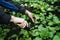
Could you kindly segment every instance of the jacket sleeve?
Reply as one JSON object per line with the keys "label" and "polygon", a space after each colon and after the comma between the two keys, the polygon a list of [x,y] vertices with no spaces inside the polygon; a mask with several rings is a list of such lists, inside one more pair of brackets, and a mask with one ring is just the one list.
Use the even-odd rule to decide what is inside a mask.
{"label": "jacket sleeve", "polygon": [[10,23],[11,16],[10,15],[0,11],[0,23],[5,24],[6,24]]}
{"label": "jacket sleeve", "polygon": [[11,3],[9,2],[3,1],[5,0],[0,0],[0,5],[5,7],[13,11],[18,12],[25,13],[25,8],[21,6],[19,8]]}

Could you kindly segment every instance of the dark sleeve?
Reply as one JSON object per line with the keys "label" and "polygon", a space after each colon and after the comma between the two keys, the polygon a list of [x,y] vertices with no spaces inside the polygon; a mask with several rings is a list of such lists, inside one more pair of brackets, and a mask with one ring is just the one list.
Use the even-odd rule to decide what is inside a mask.
{"label": "dark sleeve", "polygon": [[3,12],[0,12],[0,23],[6,24],[10,23],[11,16],[10,15]]}
{"label": "dark sleeve", "polygon": [[0,1],[0,5],[1,5],[13,11],[18,12],[25,13],[25,8],[21,6],[19,8],[11,3],[3,0],[4,1]]}

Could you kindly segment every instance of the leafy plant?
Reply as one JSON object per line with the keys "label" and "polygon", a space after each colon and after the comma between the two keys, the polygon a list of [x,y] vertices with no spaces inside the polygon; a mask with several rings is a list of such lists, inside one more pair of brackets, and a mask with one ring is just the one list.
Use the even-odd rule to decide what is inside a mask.
{"label": "leafy plant", "polygon": [[[31,23],[31,20],[29,19],[29,17],[27,17],[27,15],[23,15],[23,14],[18,14],[19,13],[11,12],[11,11],[9,11],[10,14],[16,16],[16,17],[20,17],[23,18],[28,21],[29,24],[29,28],[26,28],[26,29],[21,29],[19,27],[16,27],[14,26],[13,28],[9,28],[10,23],[9,25],[0,25],[0,40],[4,40],[4,38],[9,35],[7,33],[11,34],[11,35],[7,38],[8,40],[60,40],[60,25],[59,24],[60,24],[60,20],[57,15],[57,17],[55,13],[57,13],[59,15],[60,12],[60,9],[59,8],[60,6],[54,6],[54,5],[57,5],[55,4],[57,2],[57,3],[60,2],[59,0],[13,0],[14,2],[17,2],[22,5],[21,6],[23,6],[26,8],[30,11],[32,12],[33,18],[35,16],[35,21],[34,24]],[[5,12],[8,12],[7,10],[9,9],[4,9]],[[13,31],[13,32],[10,32],[10,31]],[[58,12],[55,12],[58,11]],[[55,11],[55,10],[57,10]],[[16,30],[18,30],[16,31]],[[13,32],[15,32],[13,33]],[[59,13],[58,13],[59,12]],[[9,32],[10,32],[10,33]],[[11,34],[12,33],[12,34]]]}

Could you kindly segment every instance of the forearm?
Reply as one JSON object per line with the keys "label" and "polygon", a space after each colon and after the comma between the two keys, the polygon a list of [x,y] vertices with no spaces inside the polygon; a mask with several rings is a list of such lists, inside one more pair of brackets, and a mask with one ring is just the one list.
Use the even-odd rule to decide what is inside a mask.
{"label": "forearm", "polygon": [[25,13],[25,8],[21,6],[19,6],[19,7],[9,2],[4,1],[0,1],[0,5],[1,5],[13,11],[18,12]]}

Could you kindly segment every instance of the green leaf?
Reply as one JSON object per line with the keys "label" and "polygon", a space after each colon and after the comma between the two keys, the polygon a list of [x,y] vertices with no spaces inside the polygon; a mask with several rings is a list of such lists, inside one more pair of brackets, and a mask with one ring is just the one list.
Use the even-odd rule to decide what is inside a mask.
{"label": "green leaf", "polygon": [[23,40],[33,40],[30,38],[26,38]]}
{"label": "green leaf", "polygon": [[42,38],[36,37],[36,38],[32,40],[42,40]]}
{"label": "green leaf", "polygon": [[44,28],[42,24],[38,26],[38,30],[41,31],[44,29]]}
{"label": "green leaf", "polygon": [[39,34],[38,30],[36,28],[35,30],[33,30],[29,33],[33,36],[38,36]]}
{"label": "green leaf", "polygon": [[55,35],[53,39],[54,40],[60,40],[60,37],[57,35]]}

